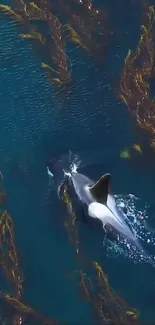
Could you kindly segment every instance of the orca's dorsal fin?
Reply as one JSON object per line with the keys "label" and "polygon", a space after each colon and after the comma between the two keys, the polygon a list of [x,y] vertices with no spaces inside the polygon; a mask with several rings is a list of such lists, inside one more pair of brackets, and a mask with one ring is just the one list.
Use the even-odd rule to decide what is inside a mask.
{"label": "orca's dorsal fin", "polygon": [[105,204],[107,203],[107,199],[109,191],[109,185],[111,177],[112,176],[108,173],[106,174],[104,174],[97,182],[97,183],[90,187],[89,188],[90,191],[95,200],[99,203]]}

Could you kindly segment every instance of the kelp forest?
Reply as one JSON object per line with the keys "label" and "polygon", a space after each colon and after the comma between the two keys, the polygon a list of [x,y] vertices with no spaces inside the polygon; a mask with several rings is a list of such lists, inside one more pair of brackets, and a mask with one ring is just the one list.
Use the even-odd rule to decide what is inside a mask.
{"label": "kelp forest", "polygon": [[0,4],[0,11],[16,21],[21,28],[19,28],[19,37],[28,41],[32,40],[41,56],[41,68],[44,69],[48,76],[50,82],[51,82],[58,86],[68,87],[68,86],[72,81],[72,63],[67,53],[67,43],[71,42],[80,47],[84,51],[102,60],[105,53],[108,41],[108,18],[106,10],[101,10],[94,8],[91,1],[68,1],[64,0],[52,1],[46,1],[26,2],[22,1],[15,1],[13,6],[11,6]]}
{"label": "kelp forest", "polygon": [[[149,143],[150,149],[151,147],[154,152],[155,146],[154,136],[155,132],[155,100],[151,93],[151,86],[153,86],[155,75],[154,67],[155,53],[154,43],[155,41],[155,35],[154,31],[155,25],[155,8],[145,1],[142,1],[143,9],[143,13],[141,29],[141,34],[140,38],[139,43],[134,51],[129,50],[128,54],[125,60],[124,68],[121,74],[120,88],[119,93],[119,97],[121,101],[123,101],[128,108],[132,115],[136,120],[138,126],[146,131],[150,137]],[[122,158],[130,158],[129,149],[121,153]],[[144,150],[138,145],[134,145],[134,149],[140,153]]]}
{"label": "kelp forest", "polygon": [[[109,22],[110,13],[104,8],[100,9],[95,7],[92,0],[37,0],[32,1],[14,0],[12,6],[0,3],[0,13],[7,16],[6,19],[13,19],[16,23],[20,38],[27,42],[33,42],[35,49],[33,53],[40,56],[40,68],[44,70],[50,82],[56,87],[70,88],[74,79],[71,59],[67,51],[67,46],[69,42],[78,47],[87,55],[99,62],[106,60],[107,50],[111,33],[111,28]],[[120,101],[124,102],[132,116],[136,119],[138,125],[150,135],[150,146],[155,149],[155,100],[151,95],[150,85],[155,77],[155,7],[145,1],[141,1],[143,12],[142,22],[140,30],[140,39],[136,49],[128,52],[120,78],[118,96]],[[107,276],[98,261],[91,261],[87,259],[87,254],[81,250],[77,219],[68,187],[65,183],[61,190],[61,198],[68,215],[64,227],[68,232],[68,238],[73,246],[79,267],[75,272],[75,276],[81,289],[82,295],[92,306],[92,317],[98,318],[100,324],[140,324],[140,314],[133,306],[129,306],[127,302],[112,289]],[[0,262],[3,276],[5,276],[10,290],[3,291],[0,287],[0,323],[7,325],[42,325],[59,324],[56,319],[48,319],[30,306],[24,299],[24,280],[16,246],[13,218],[7,210],[7,195],[2,185],[0,191]],[[143,149],[135,143],[132,148],[141,154]],[[123,152],[120,157],[128,159],[128,152]],[[3,177],[1,173],[1,184],[3,183]]]}

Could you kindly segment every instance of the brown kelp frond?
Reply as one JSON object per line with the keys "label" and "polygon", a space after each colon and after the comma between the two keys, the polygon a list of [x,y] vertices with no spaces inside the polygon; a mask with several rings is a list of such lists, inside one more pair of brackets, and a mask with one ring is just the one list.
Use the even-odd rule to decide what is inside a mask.
{"label": "brown kelp frond", "polygon": [[95,270],[94,274],[88,276],[87,272],[81,270],[77,271],[80,276],[80,283],[83,295],[92,305],[98,316],[100,320],[100,324],[110,323],[111,324],[129,324],[127,325],[134,324],[139,324],[138,317],[139,319],[139,312],[133,308],[130,308],[128,304],[122,299],[116,295],[116,294],[110,286],[108,279],[101,266],[96,262],[92,262],[92,266]]}
{"label": "brown kelp frond", "polygon": [[143,153],[143,146],[140,144],[135,143],[135,144],[132,145],[132,147],[124,148],[124,150],[120,152],[120,158],[125,159],[138,158],[139,155],[140,157]]}
{"label": "brown kelp frond", "polygon": [[56,66],[56,70],[59,72],[60,76],[59,81],[58,80],[53,80],[57,82],[56,83],[60,81],[64,84],[68,84],[69,80],[70,80],[71,68],[71,63],[70,59],[66,53],[66,43],[64,39],[63,40],[62,29],[62,25],[57,17],[51,14],[52,13],[48,13],[46,14],[48,26],[50,31],[50,35],[48,44],[49,46],[49,53],[53,62],[54,62]]}
{"label": "brown kelp frond", "polygon": [[55,77],[52,75],[59,75],[60,77],[60,72],[55,70],[51,67],[48,65],[44,63],[42,63],[41,66],[43,69],[47,69],[48,71],[48,75],[50,82],[59,87],[65,86],[66,84],[66,80],[61,80],[61,78]]}
{"label": "brown kelp frond", "polygon": [[145,25],[142,25],[141,29],[142,35],[141,33],[140,41],[134,54],[130,50],[125,60],[125,65],[121,76],[120,89],[120,99],[128,106],[130,111],[136,118],[138,125],[153,134],[155,133],[155,100],[150,98],[150,82],[153,77],[154,79],[154,71],[155,53],[154,42],[155,12],[154,7],[149,5],[144,7],[146,8],[145,15]]}
{"label": "brown kelp frond", "polygon": [[12,8],[11,6],[0,4],[0,11],[3,11],[5,14],[13,16],[15,20],[20,21],[24,20],[23,19],[22,16],[18,15]]}
{"label": "brown kelp frond", "polygon": [[36,9],[36,10],[41,12],[42,11],[37,5],[35,2],[29,2],[29,5]]}
{"label": "brown kelp frond", "polygon": [[38,40],[44,45],[46,41],[45,37],[40,33],[38,32],[33,31],[31,34],[20,34],[19,37],[23,39],[31,39]]}
{"label": "brown kelp frond", "polygon": [[[3,269],[9,283],[13,287],[13,291],[11,293],[5,292],[5,293],[0,290],[0,324],[19,325],[33,324],[44,325],[58,325],[58,322],[53,319],[49,320],[44,317],[39,313],[33,309],[23,301],[23,281],[20,268],[15,241],[14,231],[14,227],[11,215],[6,211],[0,211],[0,265]],[[0,172],[0,173],[2,177],[2,173]]]}
{"label": "brown kelp frond", "polygon": [[66,205],[68,213],[68,218],[65,224],[66,228],[67,228],[68,232],[71,242],[75,245],[76,251],[78,254],[79,250],[78,231],[78,228],[76,220],[76,216],[74,212],[72,202],[68,189],[68,188],[65,184],[63,185],[62,198],[63,200]]}
{"label": "brown kelp frond", "polygon": [[35,2],[28,2],[26,6],[26,10],[31,20],[38,21],[46,21],[46,16],[44,11],[39,7],[38,6]]}
{"label": "brown kelp frond", "polygon": [[19,267],[18,259],[15,245],[14,230],[11,216],[6,211],[2,212],[0,212],[0,230],[1,228],[0,235],[0,263],[3,267],[6,273],[6,274],[10,281],[13,286],[16,293],[16,297],[19,298],[21,297],[23,288],[22,286],[22,282],[23,282]]}
{"label": "brown kelp frond", "polygon": [[[70,26],[75,30],[77,34],[81,44],[85,46],[88,51],[99,59],[103,59],[108,45],[109,37],[110,36],[107,15],[104,10],[99,9],[95,9],[92,4],[87,5],[82,1],[78,1],[80,2],[76,2],[76,6],[72,6],[72,3],[69,7],[64,5],[63,9],[65,14],[67,17],[67,21]],[[78,42],[77,35],[75,38],[72,34],[74,42]],[[64,1],[58,0],[62,3]]]}
{"label": "brown kelp frond", "polygon": [[[103,53],[107,45],[106,37],[107,33],[105,10],[96,9],[91,1],[76,1],[75,7],[72,0],[70,2],[71,7],[63,0],[59,0],[54,3],[49,0],[37,0],[28,2],[23,0],[14,0],[15,6],[15,10],[8,6],[2,5],[0,6],[0,10],[5,13],[12,15],[14,19],[21,21],[25,31],[19,36],[24,39],[31,39],[40,41],[43,46],[39,48],[39,53],[45,54],[45,58],[50,61],[50,66],[54,66],[54,70],[58,72],[59,78],[54,76],[49,80],[56,85],[60,86],[64,86],[65,94],[69,89],[73,82],[72,74],[72,63],[70,58],[67,54],[66,46],[67,40],[69,40],[90,54],[95,53],[103,59]],[[43,28],[44,30],[45,39],[39,31]],[[62,15],[59,15],[57,10],[60,6]],[[36,47],[38,42],[34,42]],[[35,24],[35,32],[33,30]],[[78,12],[80,8],[82,11]]]}
{"label": "brown kelp frond", "polygon": [[152,6],[146,1],[148,0],[142,0],[143,14],[143,25],[148,27],[147,28],[149,31],[152,27],[153,22],[154,24],[154,6]]}
{"label": "brown kelp frond", "polygon": [[61,80],[58,78],[51,78],[51,82],[56,85],[60,87],[66,85],[66,81]]}
{"label": "brown kelp frond", "polygon": [[23,313],[24,311],[24,313],[28,313],[31,312],[31,307],[25,305],[24,303],[17,299],[12,296],[11,296],[8,294],[4,294],[4,296],[8,303],[9,302],[12,306],[13,304],[14,308]]}
{"label": "brown kelp frond", "polygon": [[[116,324],[120,322],[120,323],[125,324],[132,324],[131,320],[129,316],[129,312],[133,312],[133,308],[132,310],[125,301],[116,295],[116,294],[110,286],[107,275],[104,272],[101,266],[96,262],[92,262],[95,272],[94,276],[91,279],[91,283],[94,294],[92,297],[94,300],[94,306],[100,315],[104,323],[105,320],[109,320],[111,322]],[[136,323],[138,323],[138,315],[136,318]]]}
{"label": "brown kelp frond", "polygon": [[66,31],[69,32],[67,38],[71,40],[74,43],[88,52],[89,51],[88,47],[84,44],[83,43],[82,41],[76,32],[71,26],[72,25],[67,24],[63,26],[63,29],[66,33]]}
{"label": "brown kelp frond", "polygon": [[0,310],[1,319],[4,319],[4,324],[6,319],[11,321],[6,323],[7,324],[24,325],[29,324],[50,325],[58,325],[58,322],[53,319],[49,320],[45,318],[39,313],[33,309],[29,306],[19,300],[8,294],[7,294],[0,292],[0,304],[3,308],[3,312],[1,312],[1,307]]}
{"label": "brown kelp frond", "polygon": [[132,146],[134,147],[132,148],[140,154],[142,154],[143,153],[142,148],[139,144],[135,144]]}
{"label": "brown kelp frond", "polygon": [[26,9],[27,5],[28,4],[23,1],[25,0],[14,0],[15,6],[15,12],[17,11],[20,16],[22,16],[22,17],[24,21],[28,19],[29,17],[29,16]]}
{"label": "brown kelp frond", "polygon": [[54,73],[55,74],[59,75],[60,73],[59,72],[55,70],[47,64],[46,64],[42,62],[41,65],[42,68],[49,70],[49,71]]}

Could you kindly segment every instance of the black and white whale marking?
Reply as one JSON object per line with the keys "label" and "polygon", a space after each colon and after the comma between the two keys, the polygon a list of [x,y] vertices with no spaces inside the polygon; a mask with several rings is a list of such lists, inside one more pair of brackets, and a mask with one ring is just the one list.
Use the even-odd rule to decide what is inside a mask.
{"label": "black and white whale marking", "polygon": [[115,199],[111,192],[110,187],[111,174],[104,174],[96,183],[84,175],[73,171],[70,175],[74,189],[80,201],[84,203],[87,207],[87,212],[90,217],[98,219],[102,222],[104,228],[112,230],[118,235],[122,235],[126,239],[132,244],[137,247],[141,251],[143,251],[141,247],[137,237],[125,220],[125,216],[122,211],[118,207],[116,203]]}

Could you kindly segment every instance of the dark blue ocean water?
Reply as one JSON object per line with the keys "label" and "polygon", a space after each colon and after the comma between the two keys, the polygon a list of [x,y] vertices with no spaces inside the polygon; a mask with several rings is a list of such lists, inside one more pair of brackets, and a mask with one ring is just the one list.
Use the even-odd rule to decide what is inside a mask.
{"label": "dark blue ocean water", "polygon": [[[65,101],[57,88],[50,84],[44,72],[40,67],[41,59],[30,41],[21,40],[18,35],[22,31],[8,16],[0,15],[0,42],[1,46],[0,57],[0,106],[1,110],[0,129],[0,168],[4,177],[4,184],[8,194],[8,208],[13,217],[15,228],[16,241],[25,280],[25,301],[48,317],[54,317],[64,324],[87,324],[92,322],[91,307],[80,299],[79,291],[72,281],[70,276],[77,267],[75,252],[64,227],[66,212],[62,203],[57,197],[57,184],[62,181],[60,176],[50,185],[46,167],[47,161],[53,157],[68,157],[68,149],[82,160],[83,171],[89,176],[96,180],[105,172],[111,172],[114,193],[127,195],[132,192],[140,199],[139,208],[142,212],[146,203],[151,207],[148,211],[148,223],[152,224],[155,212],[154,201],[155,167],[145,154],[137,163],[137,158],[128,161],[120,158],[120,151],[137,143],[147,140],[147,136],[137,126],[124,104],[120,103],[116,96],[116,90],[119,85],[120,73],[123,67],[124,61],[129,49],[135,49],[140,36],[141,10],[139,1],[120,0],[120,1],[107,0],[103,3],[109,11],[112,33],[108,53],[102,64],[97,63],[73,45],[68,48],[68,54],[71,58],[73,74],[76,81],[76,86],[72,93]],[[155,300],[155,267],[142,263],[135,264],[130,260],[119,257],[107,257],[97,235],[84,227],[85,243],[88,255],[101,264],[108,275],[110,283],[117,292],[121,295],[134,307],[140,309],[143,321],[155,320],[154,310]]]}

